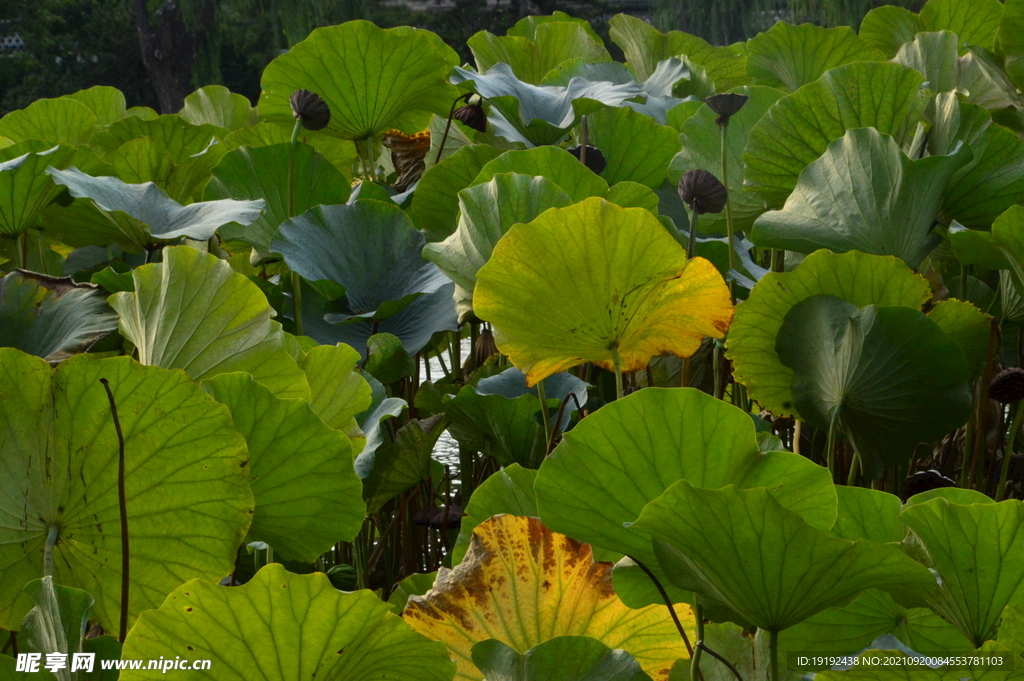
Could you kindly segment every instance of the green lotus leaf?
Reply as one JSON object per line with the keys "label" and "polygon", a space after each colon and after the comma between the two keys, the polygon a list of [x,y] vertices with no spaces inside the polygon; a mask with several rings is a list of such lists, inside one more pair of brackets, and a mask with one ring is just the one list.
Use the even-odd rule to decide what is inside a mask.
{"label": "green lotus leaf", "polygon": [[388,600],[392,613],[400,616],[407,604],[409,597],[414,595],[421,596],[431,589],[436,578],[437,571],[429,573],[415,573],[402,580],[395,588]]}
{"label": "green lotus leaf", "polygon": [[59,238],[61,242],[76,248],[117,246],[125,252],[135,254],[155,245],[155,241],[152,237],[147,226],[126,213],[119,211],[110,212],[100,210],[91,198],[74,198],[69,206],[62,206],[58,203],[52,203],[41,214],[39,224],[46,232]]}
{"label": "green lotus leaf", "polygon": [[[769,87],[751,86],[738,91],[750,98],[739,112],[730,117],[726,142],[728,181],[734,229],[747,231],[756,218],[767,209],[765,202],[756,193],[744,191],[744,170],[742,156],[751,129],[782,95],[781,91]],[[703,169],[717,176],[721,175],[721,147],[719,127],[716,122],[717,116],[708,106],[703,105],[679,127],[682,150],[671,160],[667,177],[675,186],[688,170]],[[709,214],[699,216],[698,229],[706,233],[726,233],[725,214]]]}
{"label": "green lotus leaf", "polygon": [[106,304],[106,297],[98,286],[83,283],[79,284],[68,278],[59,278],[21,270],[17,270],[0,279],[0,347],[12,347],[51,361],[57,361],[83,351],[103,336],[117,328],[117,318]]}
{"label": "green lotus leaf", "polygon": [[457,84],[467,83],[475,92],[488,100],[492,107],[489,121],[498,134],[511,141],[524,141],[536,146],[556,144],[564,138],[583,116],[608,106],[623,106],[625,101],[644,94],[636,84],[615,84],[607,82],[593,82],[574,77],[567,86],[539,86],[524,82],[515,76],[510,65],[498,63],[482,74],[458,67],[453,70],[452,81]]}
{"label": "green lotus leaf", "polygon": [[183,107],[179,114],[184,120],[195,125],[211,124],[230,131],[251,126],[259,122],[259,115],[246,97],[232,92],[222,85],[209,85],[197,90],[185,98]]}
{"label": "green lotus leaf", "polygon": [[64,167],[75,161],[76,151],[70,147],[59,145],[47,150],[25,153],[0,163],[0,191],[6,198],[0,205],[0,235],[11,238],[19,236],[33,227],[43,211],[64,189],[54,183],[46,171],[49,166]]}
{"label": "green lotus leaf", "polygon": [[[526,376],[530,386],[550,375],[590,360],[608,369],[632,371],[645,367],[652,356],[669,353],[685,358],[695,352],[704,336],[722,337],[733,315],[725,282],[711,263],[701,258],[688,259],[679,243],[649,211],[638,208],[622,208],[595,197],[567,207],[550,209],[530,223],[513,226],[494,249],[491,259],[478,272],[473,304],[478,317],[494,325],[497,345]],[[555,316],[547,314],[553,292],[575,302]]]}
{"label": "green lotus leaf", "polygon": [[554,22],[572,22],[580,26],[599,44],[603,45],[602,39],[587,20],[575,17],[557,10],[548,15],[532,15],[524,17],[516,22],[506,33],[511,36],[520,36],[536,41],[537,30],[541,25]]}
{"label": "green lotus leaf", "polygon": [[264,541],[288,559],[312,562],[340,541],[352,541],[361,528],[366,509],[361,497],[361,483],[353,468],[353,456],[348,438],[324,424],[306,401],[298,399],[279,399],[245,373],[236,372],[217,376],[203,383],[204,389],[231,411],[235,428],[246,438],[249,455],[248,470],[256,505],[247,541]]}
{"label": "green lotus leaf", "polygon": [[[301,214],[316,205],[344,204],[349,199],[350,187],[342,174],[312,147],[306,144],[297,145],[292,159],[290,142],[260,147],[243,147],[227,153],[212,171],[213,176],[204,191],[204,199],[265,200],[265,210],[256,221],[246,226],[231,224],[220,229],[221,238],[241,241],[254,247],[263,257],[270,256],[270,245],[280,225],[288,218]],[[290,162],[293,169],[294,214],[288,215],[288,181]]]}
{"label": "green lotus leaf", "polygon": [[[188,672],[195,679],[290,681],[329,679],[336,681],[368,681],[385,678],[395,681],[451,681],[455,668],[444,646],[416,633],[398,617],[389,612],[389,606],[369,591],[339,592],[322,573],[293,575],[276,563],[265,566],[247,584],[229,589],[195,579],[175,589],[158,609],[145,612],[124,642],[124,658],[152,659],[181,657],[211,660],[210,670]],[[160,670],[121,671],[122,681],[165,678]]]}
{"label": "green lotus leaf", "polygon": [[858,37],[849,27],[843,26],[827,28],[810,24],[794,25],[779,21],[770,30],[759,34],[747,42],[747,70],[756,84],[778,88],[791,92],[815,80],[832,68],[859,61],[884,61],[886,57],[883,53]]}
{"label": "green lotus leaf", "polygon": [[660,125],[649,117],[626,107],[604,109],[596,112],[588,117],[589,143],[598,147],[604,154],[607,164],[601,175],[609,184],[625,181],[632,181],[654,188],[661,186],[666,177],[668,165],[680,147],[679,135],[674,129],[664,125]]}
{"label": "green lotus leaf", "polygon": [[347,345],[334,345],[322,345],[312,348],[296,360],[306,375],[311,393],[310,406],[329,427],[343,431],[351,437],[359,434],[355,417],[371,405],[371,388],[362,375],[355,370],[361,354]]}
{"label": "green lotus leaf", "polygon": [[458,565],[464,557],[471,544],[473,529],[494,515],[506,514],[524,517],[539,517],[534,486],[537,475],[537,470],[522,467],[517,463],[503,468],[490,476],[474,490],[465,511],[458,538],[452,550],[452,566]]}
{"label": "green lotus leaf", "polygon": [[693,577],[693,583],[675,585],[724,602],[744,620],[770,632],[780,632],[833,605],[845,604],[869,587],[895,591],[934,583],[934,577],[922,566],[896,550],[866,538],[852,542],[829,535],[783,505],[765,488],[742,489],[732,484],[719,489],[701,489],[682,479],[648,504],[629,532],[653,538],[661,565],[667,574],[676,574],[666,563],[681,563]]}
{"label": "green lotus leaf", "polygon": [[472,145],[460,149],[451,156],[428,169],[418,183],[408,212],[414,223],[424,234],[428,242],[442,241],[456,231],[459,209],[458,192],[470,185],[485,165],[502,154],[502,150],[486,145]]}
{"label": "green lotus leaf", "polygon": [[961,263],[979,265],[993,269],[1006,269],[1013,291],[1019,296],[1024,292],[1024,206],[1011,206],[993,222],[991,231],[969,230],[954,226],[950,231],[950,240],[954,254]]}
{"label": "green lotus leaf", "polygon": [[998,215],[1024,198],[1024,142],[1011,132],[992,121],[988,112],[974,104],[960,101],[955,93],[945,93],[936,98],[936,115],[928,147],[931,154],[948,154],[960,141],[969,146],[974,154],[974,160],[964,167],[951,178],[944,194],[940,219],[944,222],[955,220],[963,226],[988,229]]}
{"label": "green lotus leaf", "polygon": [[345,139],[363,140],[393,128],[412,134],[426,127],[432,113],[446,115],[459,92],[446,81],[451,69],[446,55],[422,32],[402,27],[394,29],[382,29],[367,21],[360,20],[317,29],[286,53],[274,59],[264,71],[261,82],[262,92],[258,105],[261,118],[273,122],[293,121],[289,98],[296,89],[308,89],[318,94],[330,107],[331,117],[326,130]]}
{"label": "green lotus leaf", "polygon": [[988,347],[992,316],[983,312],[970,302],[953,299],[947,299],[936,303],[927,316],[940,327],[943,332],[959,344],[967,361],[970,381],[977,380],[980,376],[988,356]]}
{"label": "green lotus leaf", "polygon": [[708,78],[715,82],[717,91],[722,92],[738,86],[749,84],[751,80],[746,71],[746,58],[736,54],[726,47],[714,47],[699,37],[679,31],[672,31],[663,34],[642,19],[625,14],[618,14],[609,21],[611,39],[623,50],[629,66],[641,81],[650,77],[662,60],[685,55],[692,61],[705,69]]}
{"label": "green lotus leaf", "polygon": [[368,355],[363,370],[382,384],[388,384],[395,383],[403,379],[413,377],[416,371],[416,360],[402,347],[401,340],[392,334],[388,333],[380,333],[372,336],[367,340]]}
{"label": "green lotus leaf", "polygon": [[457,230],[443,242],[426,244],[423,250],[423,257],[437,265],[441,271],[455,282],[455,301],[460,320],[465,321],[473,312],[472,301],[477,272],[489,259],[495,245],[513,224],[530,222],[549,208],[567,206],[572,202],[568,194],[554,182],[542,176],[531,176],[515,173],[497,173],[488,182],[470,187],[459,192],[459,221]]}
{"label": "green lotus leaf", "polygon": [[932,231],[947,183],[956,172],[972,159],[971,150],[958,145],[949,155],[910,160],[891,137],[871,128],[855,128],[847,131],[842,138],[831,143],[823,155],[805,168],[782,210],[763,213],[754,224],[750,240],[762,248],[779,248],[807,253],[823,248],[838,252],[855,250],[876,255],[895,255],[915,269],[942,239]]}
{"label": "green lotus leaf", "polygon": [[604,197],[609,202],[625,208],[644,208],[656,216],[660,216],[659,211],[660,200],[658,194],[645,185],[630,181],[622,181],[612,186]]}
{"label": "green lotus leaf", "polygon": [[993,48],[1003,11],[1002,3],[997,0],[929,0],[920,11],[920,17],[925,29],[930,31],[947,30],[956,34],[964,44],[978,45],[987,49]]}
{"label": "green lotus leaf", "polygon": [[232,222],[249,224],[258,218],[264,206],[264,200],[240,201],[228,199],[195,203],[185,206],[169,197],[165,191],[152,182],[129,184],[115,177],[94,177],[74,168],[63,170],[48,168],[47,172],[57,184],[65,186],[73,197],[91,199],[100,211],[107,214],[118,212],[124,213],[147,226],[152,238],[168,240],[184,237],[200,240],[210,239],[219,227]]}
{"label": "green lotus leaf", "polygon": [[761,195],[771,208],[781,207],[795,186],[802,170],[825,152],[829,145],[851,128],[875,127],[880,133],[893,136],[899,145],[912,133],[926,105],[925,93],[921,89],[924,77],[915,70],[898,64],[883,62],[857,62],[832,69],[817,80],[780,99],[751,130],[743,157],[745,166],[744,174],[747,186]]}
{"label": "green lotus leaf", "polygon": [[131,140],[148,136],[158,143],[158,148],[170,156],[172,161],[180,163],[210,147],[214,140],[223,137],[228,132],[223,128],[209,124],[193,125],[177,114],[170,114],[147,120],[136,116],[128,116],[114,123],[104,130],[96,134],[90,141],[90,146],[111,152]]}
{"label": "green lotus leaf", "polygon": [[578,202],[592,196],[604,196],[608,191],[608,183],[593,172],[572,155],[559,148],[551,146],[545,146],[527,150],[517,150],[509,151],[483,165],[470,187],[488,182],[501,173],[516,173],[528,176],[540,176],[554,183],[569,195],[573,202]]}
{"label": "green lotus leaf", "polygon": [[1003,12],[997,35],[997,40],[1004,55],[1004,65],[1005,71],[1015,84],[1024,82],[1024,3],[1019,0],[1007,0],[1003,6]]}
{"label": "green lotus leaf", "polygon": [[178,368],[197,380],[235,371],[246,371],[278,397],[310,399],[309,385],[301,369],[283,347],[283,330],[271,318],[275,313],[258,287],[244,276],[233,271],[228,262],[186,246],[164,248],[163,262],[145,265],[133,270],[135,292],[119,292],[110,297],[110,304],[121,316],[119,327],[122,335],[135,345],[140,363],[172,369]]}
{"label": "green lotus leaf", "polygon": [[24,109],[13,111],[0,118],[0,135],[17,142],[30,139],[39,140],[53,144],[79,145],[85,143],[93,133],[98,122],[97,116],[84,104],[71,98],[39,99]]}
{"label": "green lotus leaf", "polygon": [[650,681],[651,677],[645,673],[633,656],[621,649],[613,650],[597,639],[584,636],[560,636],[548,640],[521,654],[514,649],[496,639],[489,639],[475,644],[471,650],[473,663],[484,674],[487,681],[605,681]]}
{"label": "green lotus leaf", "polygon": [[[298,141],[311,146],[346,177],[351,177],[353,165],[359,160],[355,144],[351,141],[332,136],[321,131],[313,131],[301,129],[298,137]],[[229,152],[244,146],[259,147],[291,142],[292,128],[277,123],[261,122],[249,127],[237,129],[224,137],[222,143]]]}
{"label": "green lotus leaf", "polygon": [[450,281],[435,265],[421,258],[424,238],[401,209],[394,205],[372,200],[360,200],[350,205],[316,206],[282,224],[270,249],[282,255],[289,268],[310,281],[327,280],[340,284],[345,290],[338,321],[355,320],[381,321],[393,316],[413,303],[424,294],[434,293]]}
{"label": "green lotus leaf", "polygon": [[776,338],[788,312],[799,302],[816,295],[836,296],[858,307],[874,304],[880,306],[903,306],[918,309],[931,297],[929,282],[894,257],[873,256],[853,251],[843,254],[836,254],[823,250],[809,255],[795,270],[785,273],[769,273],[759,281],[744,304],[739,306],[726,343],[726,356],[732,361],[736,379],[747,387],[750,397],[775,414],[790,415],[795,413],[792,390],[793,371],[780,361],[776,349]]}
{"label": "green lotus leaf", "polygon": [[916,309],[905,307],[880,307],[873,305],[862,308],[834,296],[817,295],[797,303],[786,315],[775,342],[781,362],[792,369],[794,406],[799,415],[819,430],[828,431],[834,421],[851,442],[866,474],[873,479],[881,476],[884,469],[909,461],[919,443],[932,442],[967,422],[971,406],[968,366],[960,346],[931,319]]}
{"label": "green lotus leaf", "polygon": [[1010,500],[999,503],[975,503],[964,505],[941,498],[907,506],[899,517],[913,533],[904,543],[909,554],[922,560],[937,573],[938,580],[915,590],[935,612],[952,624],[977,647],[994,638],[1001,614],[1006,606],[1020,604],[1024,594],[1021,584],[1024,579],[1024,534],[1021,529],[1024,518],[1024,506],[1020,501]]}
{"label": "green lotus leaf", "polygon": [[884,6],[874,8],[866,14],[862,20],[859,31],[859,38],[883,52],[887,58],[893,58],[904,44],[913,41],[918,33],[927,30],[919,15],[904,7],[898,6]]}
{"label": "green lotus leaf", "polygon": [[96,86],[61,97],[76,101],[86,106],[97,117],[97,125],[105,127],[125,117],[126,113],[126,101],[123,93],[115,87],[107,86]]}
{"label": "green lotus leaf", "polygon": [[963,85],[969,62],[969,56],[959,57],[959,41],[955,33],[947,31],[918,33],[912,41],[905,44],[900,48],[893,61],[918,70],[927,80],[929,88],[935,93],[947,92]]}
{"label": "green lotus leaf", "polygon": [[827,470],[789,452],[760,452],[752,419],[742,411],[695,389],[648,388],[606,405],[564,434],[563,439],[541,466],[535,486],[540,515],[548,527],[591,544],[631,556],[651,566],[655,564],[650,541],[623,526],[638,518],[647,504],[683,478],[700,487],[715,488],[730,484],[770,488],[781,504],[804,517],[812,526],[828,530],[836,518],[836,495]]}
{"label": "green lotus leaf", "polygon": [[430,477],[433,449],[446,424],[441,414],[422,420],[412,419],[399,428],[392,442],[382,443],[371,451],[364,451],[355,460],[355,469],[362,482],[362,497],[366,502],[365,507],[368,514],[377,513],[386,502],[413,486]]}
{"label": "green lotus leaf", "polygon": [[164,151],[163,142],[147,136],[131,139],[106,155],[106,159],[110,162],[119,178],[128,183],[135,184],[153,182],[166,191],[171,198],[178,202],[187,204],[199,199],[203,188],[209,180],[213,169],[227,151],[223,145],[215,144],[194,155],[177,161]]}
{"label": "green lotus leaf", "polygon": [[0,517],[4,517],[0,539],[0,627],[16,629],[31,605],[21,593],[25,584],[43,573],[44,549],[50,531],[57,532],[53,553],[53,577],[56,582],[89,592],[96,600],[93,617],[109,631],[116,630],[120,610],[122,557],[117,484],[118,441],[108,399],[100,378],[109,380],[125,442],[126,500],[131,554],[129,625],[142,610],[156,607],[175,586],[194,577],[218,580],[233,569],[237,549],[249,525],[253,502],[245,467],[247,459],[244,439],[232,427],[230,414],[182,373],[142,365],[127,357],[100,360],[87,354],[73,357],[52,370],[45,361],[9,348],[0,349],[0,422],[5,424],[0,443],[0,457],[6,472],[0,479]]}
{"label": "green lotus leaf", "polygon": [[549,71],[566,61],[578,58],[591,62],[609,62],[612,58],[602,44],[591,35],[580,23],[573,21],[551,21],[537,24],[532,30],[533,36],[513,35],[498,37],[487,31],[480,31],[465,41],[473,54],[478,72],[485,72],[497,63],[508,64],[517,78],[527,83],[538,84]]}

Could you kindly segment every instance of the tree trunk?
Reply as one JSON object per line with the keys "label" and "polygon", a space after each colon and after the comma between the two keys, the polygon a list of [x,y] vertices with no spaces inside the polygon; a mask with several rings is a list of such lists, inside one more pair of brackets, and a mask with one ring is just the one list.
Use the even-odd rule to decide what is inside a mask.
{"label": "tree trunk", "polygon": [[150,19],[146,0],[133,0],[143,62],[157,94],[161,113],[167,114],[179,112],[183,106],[185,97],[192,92],[192,69],[198,48],[208,27],[213,23],[214,0],[204,0],[196,25],[191,31],[182,18],[179,4],[173,0],[166,0],[155,13],[155,25]]}

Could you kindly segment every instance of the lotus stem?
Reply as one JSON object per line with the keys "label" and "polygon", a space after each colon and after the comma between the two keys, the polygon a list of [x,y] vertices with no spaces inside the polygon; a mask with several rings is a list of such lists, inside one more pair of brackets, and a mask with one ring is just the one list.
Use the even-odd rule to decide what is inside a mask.
{"label": "lotus stem", "polygon": [[[297,119],[292,133],[289,154],[287,182],[287,219],[295,216],[294,178],[295,172],[295,164],[294,159],[298,143],[298,139],[302,126],[301,120]],[[301,277],[293,271],[290,275],[294,326],[295,335],[300,336],[304,335],[301,305]]]}
{"label": "lotus stem", "polygon": [[860,471],[860,459],[859,455],[855,450],[850,466],[847,482],[847,486],[855,486],[857,477]]}
{"label": "lotus stem", "polygon": [[1006,448],[1005,446],[1000,476],[995,498],[996,502],[1002,501],[1004,496],[1010,461],[1014,450],[1022,416],[1024,413],[1024,400],[1021,400],[1016,403],[1011,423]]}
{"label": "lotus stem", "polygon": [[49,529],[44,550],[44,576],[53,576],[54,566],[54,561],[53,556],[55,545],[59,535],[59,526],[54,523]]}
{"label": "lotus stem", "polygon": [[695,625],[696,629],[695,634],[695,648],[691,657],[690,676],[691,679],[697,679],[700,674],[699,667],[704,636],[704,622],[703,609],[699,602],[694,605]]}
{"label": "lotus stem", "polygon": [[699,216],[699,212],[695,201],[690,212],[690,220],[688,238],[687,256],[689,260],[696,256],[697,239],[696,241],[697,225]]}
{"label": "lotus stem", "polygon": [[838,405],[831,418],[826,443],[826,453],[827,467],[834,481],[835,478],[835,457],[836,435],[836,430],[838,423],[840,411]]}
{"label": "lotus stem", "polygon": [[800,455],[800,440],[802,433],[802,421],[795,419],[791,446],[793,453]]}
{"label": "lotus stem", "polygon": [[547,400],[544,387],[544,379],[537,382],[537,392],[540,405],[542,421],[545,437],[545,452],[547,452],[552,435],[549,413],[548,412]]}
{"label": "lotus stem", "polygon": [[120,521],[122,561],[121,568],[121,600],[119,630],[119,641],[124,642],[127,631],[129,598],[130,560],[128,522],[126,503],[125,474],[125,447],[123,433],[117,411],[116,403],[107,379],[101,377],[100,381],[103,385],[107,395],[119,445],[118,472],[118,492]]}
{"label": "lotus stem", "polygon": [[671,600],[663,586],[653,572],[641,562],[630,556],[628,557],[645,573],[655,586],[667,608],[674,623],[692,659],[695,654],[684,628],[676,613]]}
{"label": "lotus stem", "polygon": [[615,373],[616,399],[620,401],[624,396],[623,379],[622,375],[620,359],[619,355],[617,351],[617,347],[613,345],[610,349]]}
{"label": "lotus stem", "polygon": [[778,632],[772,629],[769,633],[769,661],[770,681],[779,681],[778,656]]}
{"label": "lotus stem", "polygon": [[455,110],[459,102],[463,100],[467,100],[475,93],[466,93],[456,98],[453,102],[447,120],[445,129],[435,157],[433,165],[437,165],[440,161],[450,129]]}
{"label": "lotus stem", "polygon": [[[729,246],[728,261],[730,271],[736,269],[735,239],[731,206],[731,199],[728,180],[727,153],[727,143],[728,117],[721,123],[721,180],[726,192],[725,212]],[[734,282],[730,282],[730,292],[732,296],[733,303],[735,303],[735,292]]]}
{"label": "lotus stem", "polygon": [[977,404],[975,405],[977,413],[969,474],[968,485],[974,485],[979,461],[985,448],[983,435],[986,429],[987,404],[988,400],[987,387],[992,379],[997,348],[998,348],[999,324],[998,319],[992,318],[990,324],[989,342],[987,351],[985,368],[982,380],[979,384]]}
{"label": "lotus stem", "polygon": [[24,234],[18,234],[15,238],[14,248],[15,264],[17,269],[26,269],[26,263],[27,257],[25,251],[25,243]]}
{"label": "lotus stem", "polygon": [[725,658],[706,645],[703,641],[700,641],[695,644],[699,650],[705,651],[714,657],[731,671],[738,681],[744,681],[736,667]]}
{"label": "lotus stem", "polygon": [[586,165],[586,152],[589,141],[589,134],[587,116],[583,115],[581,118],[581,134],[580,157],[579,159],[581,164]]}
{"label": "lotus stem", "polygon": [[40,262],[39,266],[40,270],[43,274],[49,274],[46,263],[44,237],[42,228],[37,231],[37,240],[36,238],[37,251]]}

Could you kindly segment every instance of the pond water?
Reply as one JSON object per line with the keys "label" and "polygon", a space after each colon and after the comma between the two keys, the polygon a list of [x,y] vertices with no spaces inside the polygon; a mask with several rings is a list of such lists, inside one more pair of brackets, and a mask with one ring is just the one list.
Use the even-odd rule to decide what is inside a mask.
{"label": "pond water", "polygon": [[[433,452],[433,458],[438,461],[449,466],[453,477],[458,475],[459,459],[458,444],[446,430],[439,438],[435,445]],[[444,376],[444,372],[439,361],[435,358],[430,358],[430,375],[435,378],[440,376]],[[460,355],[464,360],[472,350],[471,340],[466,338],[461,341]],[[446,352],[445,365],[449,368],[453,366],[451,354]],[[425,367],[421,367],[421,376],[426,377]]]}

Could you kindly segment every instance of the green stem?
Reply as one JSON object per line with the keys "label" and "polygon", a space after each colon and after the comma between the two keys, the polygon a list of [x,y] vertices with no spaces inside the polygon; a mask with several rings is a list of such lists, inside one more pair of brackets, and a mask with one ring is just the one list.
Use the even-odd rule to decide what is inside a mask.
{"label": "green stem", "polygon": [[[731,205],[731,198],[728,186],[727,145],[727,139],[728,119],[721,124],[721,181],[726,190],[726,195],[725,212],[729,245],[728,262],[730,271],[737,268],[736,261],[735,242],[735,238]],[[735,294],[733,282],[730,282],[730,290],[733,300],[735,304]]]}
{"label": "green stem", "polygon": [[835,479],[835,456],[836,432],[840,411],[838,405],[831,418],[826,443],[826,453],[827,467],[833,479]]}
{"label": "green stem", "polygon": [[769,653],[770,675],[770,681],[779,681],[778,656],[778,631],[769,631]]}
{"label": "green stem", "polygon": [[702,645],[704,637],[704,618],[702,606],[698,603],[694,606],[695,624],[695,643],[690,668],[690,679],[698,679],[700,674],[699,668],[702,650]]}
{"label": "green stem", "polygon": [[[295,217],[295,195],[294,186],[295,164],[295,155],[298,144],[298,139],[302,124],[300,120],[296,120],[292,135],[289,153],[286,200],[287,204],[287,218]],[[295,335],[300,336],[304,335],[301,304],[301,278],[296,272],[291,272],[290,280],[291,286],[294,327]]]}
{"label": "green stem", "polygon": [[1017,434],[1019,430],[1021,418],[1024,413],[1024,400],[1021,400],[1016,403],[1013,417],[1011,423],[1007,442],[1004,452],[1000,476],[995,498],[996,502],[1002,501],[1007,480],[1010,460],[1012,456],[1016,441]]}
{"label": "green stem", "polygon": [[[973,449],[973,443],[974,439],[973,435],[975,426],[975,413],[973,408],[964,429],[964,440],[961,465],[961,472],[957,487],[966,488],[968,483],[969,469],[969,463]],[[974,391],[972,389],[972,397]]]}
{"label": "green stem", "polygon": [[723,399],[725,387],[722,372],[722,365],[721,349],[719,345],[715,342],[713,350],[714,395],[715,399]]}
{"label": "green stem", "polygon": [[44,551],[44,576],[53,576],[54,568],[54,562],[53,555],[55,546],[59,533],[59,526],[53,524],[49,529]]}
{"label": "green stem", "polygon": [[49,274],[46,264],[44,239],[43,234],[43,230],[37,230],[37,251],[40,262],[40,271],[44,274]]}
{"label": "green stem", "polygon": [[851,463],[849,473],[848,472],[847,486],[855,486],[856,481],[860,468],[860,457],[855,451]]}
{"label": "green stem", "polygon": [[612,357],[615,375],[616,389],[616,399],[619,400],[624,397],[624,393],[623,382],[620,359],[617,348],[613,346],[610,350],[611,350]]}
{"label": "green stem", "polygon": [[545,437],[545,453],[547,450],[552,436],[552,432],[548,410],[547,400],[544,387],[544,381],[543,379],[537,383],[537,391],[540,404],[541,414]]}
{"label": "green stem", "polygon": [[690,217],[687,252],[688,259],[696,258],[696,250],[697,240],[696,238],[699,213],[695,202],[690,208]]}
{"label": "green stem", "polygon": [[130,569],[130,560],[128,521],[126,503],[125,454],[125,442],[118,414],[115,400],[107,379],[99,378],[106,392],[119,445],[118,470],[118,490],[122,562],[121,567],[121,599],[119,637],[119,641],[124,642],[127,632],[129,597]]}
{"label": "green stem", "polygon": [[15,265],[17,269],[26,269],[26,259],[24,249],[24,234],[18,234],[15,238],[14,250],[15,260]]}

